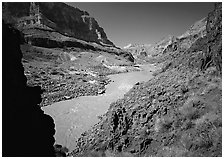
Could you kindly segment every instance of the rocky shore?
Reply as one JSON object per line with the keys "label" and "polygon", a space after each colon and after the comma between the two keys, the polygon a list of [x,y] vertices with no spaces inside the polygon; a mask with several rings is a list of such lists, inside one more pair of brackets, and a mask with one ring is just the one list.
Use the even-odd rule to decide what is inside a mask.
{"label": "rocky shore", "polygon": [[102,94],[105,90],[105,85],[109,83],[110,80],[105,76],[99,76],[95,74],[91,75],[85,72],[74,71],[69,73],[58,70],[53,72],[48,71],[50,70],[44,70],[43,68],[31,67],[33,68],[28,67],[30,68],[25,69],[26,77],[27,75],[28,80],[27,84],[30,86],[41,86],[41,88],[45,91],[42,95],[42,99],[41,106],[46,106],[52,104],[52,103],[70,99],[82,96],[92,96]]}
{"label": "rocky shore", "polygon": [[107,75],[122,73],[132,71],[139,71],[139,68],[134,67],[120,57],[114,58],[114,56],[109,54],[110,53],[89,50],[85,50],[78,48],[66,48],[62,49],[58,48],[48,48],[38,47],[26,44],[20,45],[24,56],[22,61],[23,63],[25,74],[27,78],[27,84],[30,86],[40,86],[45,91],[42,95],[42,101],[40,107],[49,105],[53,103],[78,97],[83,96],[94,96],[102,94],[105,92],[105,87],[110,81]]}

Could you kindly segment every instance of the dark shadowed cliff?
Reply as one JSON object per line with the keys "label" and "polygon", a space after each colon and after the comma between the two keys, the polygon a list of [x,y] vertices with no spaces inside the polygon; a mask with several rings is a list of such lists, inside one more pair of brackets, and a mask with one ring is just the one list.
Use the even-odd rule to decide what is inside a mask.
{"label": "dark shadowed cliff", "polygon": [[42,91],[39,86],[35,87],[28,87],[26,84],[27,80],[24,74],[24,69],[21,62],[22,56],[20,49],[20,45],[23,39],[19,31],[13,28],[9,25],[3,22],[2,27],[2,49],[3,47],[2,54],[2,101],[3,99],[2,108],[3,121],[2,130],[2,154],[4,157],[11,156],[17,157],[30,156],[54,156],[54,150],[53,146],[54,142],[54,138],[53,136],[55,132],[53,119],[49,116],[44,114],[38,105],[41,101],[41,95]]}

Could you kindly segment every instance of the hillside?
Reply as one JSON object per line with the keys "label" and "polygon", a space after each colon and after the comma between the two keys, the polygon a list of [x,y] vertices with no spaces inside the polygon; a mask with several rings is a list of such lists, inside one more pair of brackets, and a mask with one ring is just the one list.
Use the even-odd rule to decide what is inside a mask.
{"label": "hillside", "polygon": [[222,72],[222,43],[222,3],[216,3],[213,11],[209,13],[207,18],[200,21],[180,37],[168,38],[157,44],[154,48],[157,50],[151,62],[161,66],[160,70],[154,73],[155,77],[147,82],[137,84],[121,99],[111,104],[107,113],[102,116],[102,120],[90,130],[82,134],[77,143],[77,147],[69,156],[104,156],[117,157],[121,156],[132,157],[160,157],[164,156],[169,157],[209,157],[222,156],[222,80],[221,76]]}

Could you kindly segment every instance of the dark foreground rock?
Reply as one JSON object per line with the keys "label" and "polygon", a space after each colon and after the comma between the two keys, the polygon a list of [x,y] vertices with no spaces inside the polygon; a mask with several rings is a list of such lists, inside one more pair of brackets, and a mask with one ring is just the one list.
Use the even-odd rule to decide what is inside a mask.
{"label": "dark foreground rock", "polygon": [[90,130],[82,134],[78,141],[76,149],[69,156],[110,156],[116,157],[120,156],[133,157],[160,157],[164,156],[169,157],[176,157],[180,156],[191,157],[209,157],[222,156],[222,95],[221,60],[217,60],[222,58],[221,53],[222,48],[221,41],[221,29],[222,25],[221,21],[222,3],[216,3],[214,12],[209,13],[206,31],[206,36],[201,37],[195,41],[184,50],[174,49],[168,49],[165,55],[169,57],[169,61],[164,69],[148,82],[136,85],[121,99],[111,104],[110,108],[106,114],[102,116],[101,121]]}
{"label": "dark foreground rock", "polygon": [[2,31],[3,35],[2,42],[3,40],[2,63],[3,63],[2,76],[3,83],[2,84],[3,89],[2,94],[3,95],[2,112],[3,117],[2,119],[3,123],[2,128],[2,153],[3,157],[7,157],[11,156],[16,157],[23,157],[28,156],[32,157],[37,156],[55,156],[54,151],[53,145],[55,140],[53,136],[55,132],[53,119],[49,116],[44,114],[38,105],[41,101],[41,95],[42,91],[40,87],[29,87],[25,84],[27,80],[24,74],[24,69],[21,62],[22,56],[20,49],[21,37],[19,31],[4,23],[3,21]]}

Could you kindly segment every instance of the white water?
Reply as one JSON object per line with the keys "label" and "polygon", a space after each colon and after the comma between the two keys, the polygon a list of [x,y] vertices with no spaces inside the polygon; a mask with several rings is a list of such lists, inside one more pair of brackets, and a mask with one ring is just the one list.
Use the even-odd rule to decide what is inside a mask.
{"label": "white water", "polygon": [[56,135],[55,133],[56,144],[60,144],[67,147],[70,151],[73,150],[76,144],[76,141],[81,134],[82,133],[90,128],[99,121],[98,116],[104,114],[108,109],[111,103],[123,97],[123,95],[131,89],[135,83],[142,81],[147,81],[152,77],[152,73],[149,71],[154,69],[154,67],[147,66],[147,67],[143,66],[144,71],[125,73],[107,76],[114,82],[112,82],[106,86],[106,90],[105,94],[98,96],[85,96],[65,101],[58,102],[46,107],[43,107],[42,110],[53,118],[55,123]]}

